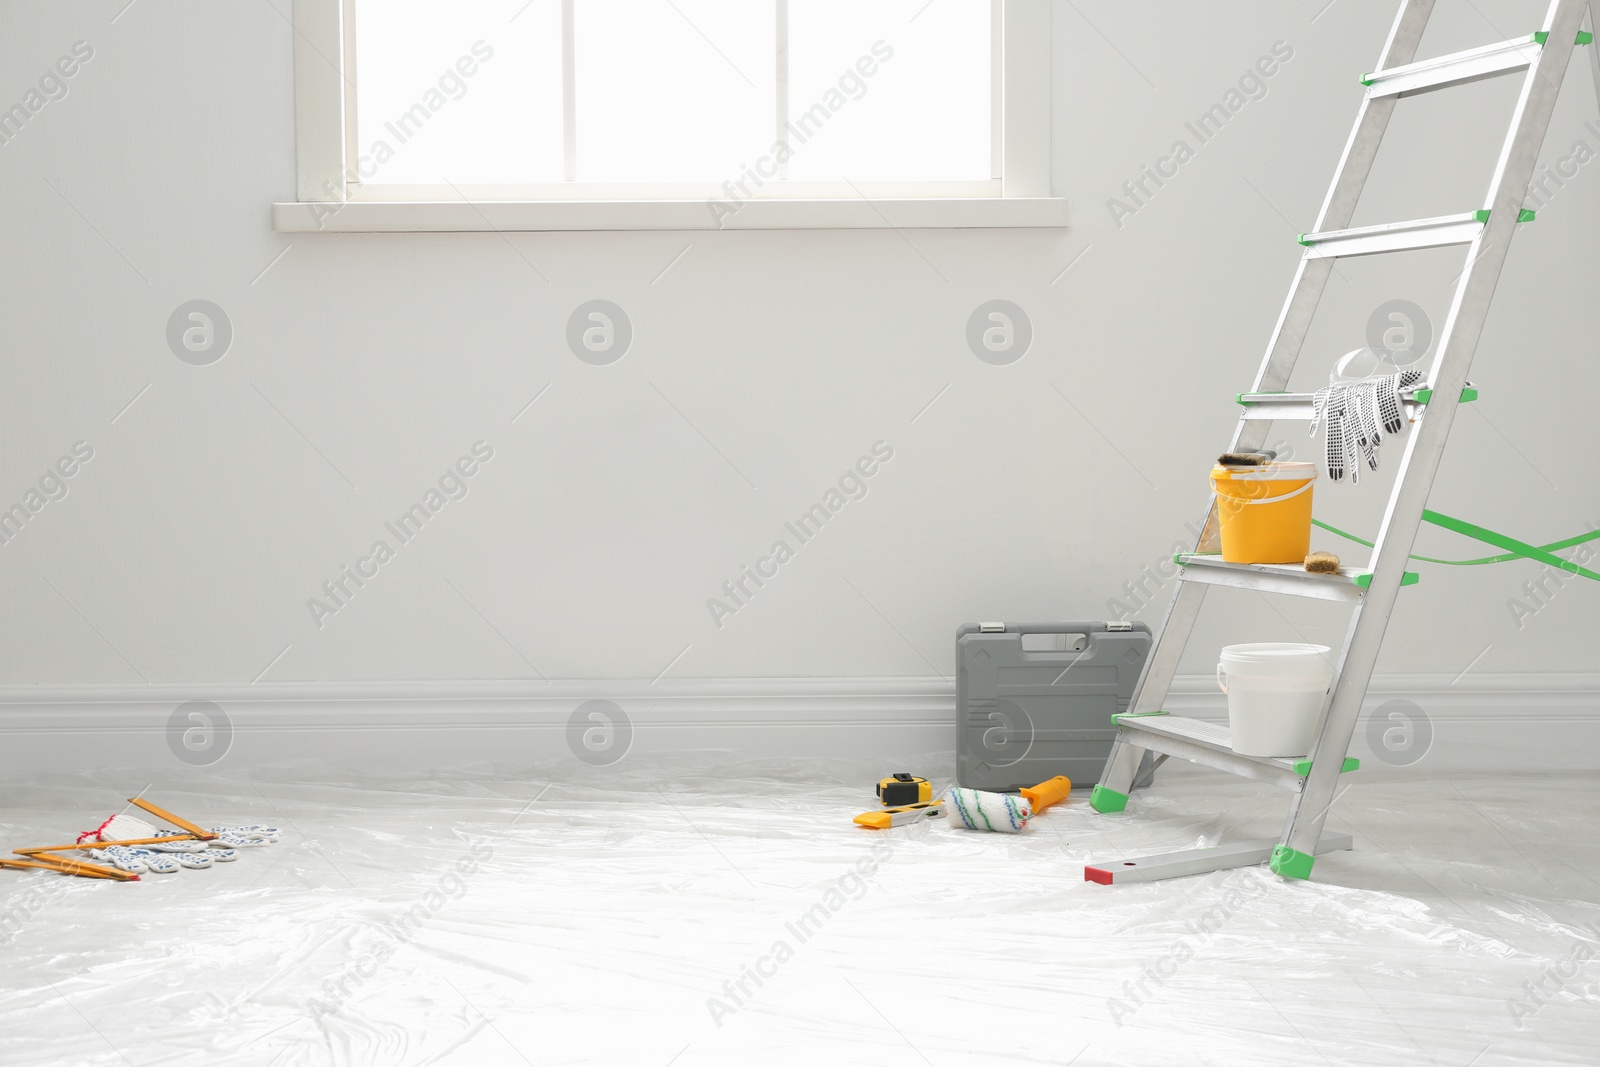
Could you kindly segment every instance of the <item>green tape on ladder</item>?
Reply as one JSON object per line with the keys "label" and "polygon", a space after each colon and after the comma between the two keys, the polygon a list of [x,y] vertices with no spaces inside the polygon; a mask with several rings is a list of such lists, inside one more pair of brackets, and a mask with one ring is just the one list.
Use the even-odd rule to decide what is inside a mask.
{"label": "green tape on ladder", "polygon": [[[1424,521],[1510,551],[1515,554],[1559,569],[1595,580],[1600,582],[1600,574],[1557,556],[1543,549],[1464,521],[1440,513],[1425,509],[1422,515]],[[1593,535],[1600,536],[1600,530]]]}
{"label": "green tape on ladder", "polygon": [[[1425,521],[1490,544],[1511,550],[1504,554],[1467,560],[1448,560],[1412,554],[1409,558],[1436,564],[1458,566],[1486,565],[1524,558],[1547,564],[1600,582],[1600,575],[1577,564],[1552,555],[1553,551],[1571,547],[1600,539],[1600,530],[1594,530],[1542,546],[1533,546],[1432,510],[1425,510],[1422,517]],[[1336,535],[1372,548],[1374,543],[1314,518],[1313,524]]]}

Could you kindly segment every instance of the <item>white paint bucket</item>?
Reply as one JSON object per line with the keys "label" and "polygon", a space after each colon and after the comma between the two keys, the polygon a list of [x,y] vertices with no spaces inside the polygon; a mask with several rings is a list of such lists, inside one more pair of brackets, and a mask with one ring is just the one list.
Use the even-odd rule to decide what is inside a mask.
{"label": "white paint bucket", "polygon": [[1334,667],[1329,646],[1299,643],[1253,643],[1224,646],[1217,669],[1218,686],[1227,695],[1231,745],[1237,754],[1266,757],[1299,757],[1308,754]]}

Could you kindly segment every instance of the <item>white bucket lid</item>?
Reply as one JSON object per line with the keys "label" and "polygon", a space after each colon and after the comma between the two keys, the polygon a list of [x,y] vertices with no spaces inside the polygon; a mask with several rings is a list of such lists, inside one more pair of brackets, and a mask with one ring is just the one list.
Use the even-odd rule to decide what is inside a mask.
{"label": "white bucket lid", "polygon": [[1222,648],[1223,658],[1230,658],[1242,663],[1253,662],[1267,662],[1276,663],[1310,657],[1323,657],[1332,650],[1328,645],[1292,642],[1263,642],[1228,645]]}
{"label": "white bucket lid", "polygon": [[1221,650],[1222,663],[1243,673],[1290,675],[1320,674],[1331,671],[1333,664],[1330,646],[1306,643],[1280,642],[1231,644]]}
{"label": "white bucket lid", "polygon": [[1213,477],[1237,481],[1312,479],[1317,478],[1317,465],[1311,462],[1293,461],[1274,461],[1265,465],[1250,467],[1224,467],[1219,465],[1213,472]]}

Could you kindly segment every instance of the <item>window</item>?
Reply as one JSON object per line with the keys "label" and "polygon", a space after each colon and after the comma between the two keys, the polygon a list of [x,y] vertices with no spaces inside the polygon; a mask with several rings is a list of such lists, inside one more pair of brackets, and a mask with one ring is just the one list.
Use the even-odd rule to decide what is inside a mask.
{"label": "window", "polygon": [[1064,202],[1048,198],[1049,0],[296,0],[297,202],[274,206],[279,230],[743,228],[806,226],[1064,225]]}

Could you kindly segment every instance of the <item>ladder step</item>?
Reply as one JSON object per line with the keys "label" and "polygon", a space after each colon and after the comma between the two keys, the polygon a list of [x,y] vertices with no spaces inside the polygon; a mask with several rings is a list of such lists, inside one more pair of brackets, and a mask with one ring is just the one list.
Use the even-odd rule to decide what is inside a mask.
{"label": "ladder step", "polygon": [[1124,713],[1112,717],[1123,738],[1138,748],[1161,753],[1241,776],[1272,783],[1291,790],[1299,789],[1304,776],[1298,772],[1296,759],[1246,756],[1232,751],[1229,729],[1223,725],[1161,712],[1151,713]]}
{"label": "ladder step", "polygon": [[1365,75],[1361,80],[1368,87],[1367,98],[1412,96],[1448,87],[1465,84],[1527,69],[1541,53],[1542,44],[1534,34],[1525,37],[1412,63]]}
{"label": "ladder step", "polygon": [[1424,219],[1300,235],[1299,243],[1306,246],[1305,259],[1337,258],[1468,244],[1477,238],[1485,226],[1486,216],[1481,211]]}
{"label": "ladder step", "polygon": [[[1296,420],[1309,421],[1313,413],[1313,393],[1276,392],[1249,392],[1236,394],[1236,401],[1246,409],[1240,417],[1247,421]],[[1431,388],[1418,385],[1400,393],[1404,414],[1410,420],[1415,420],[1418,410],[1431,400],[1433,392]],[[1463,388],[1460,398],[1460,403],[1468,403],[1478,399],[1479,392],[1476,387]]]}
{"label": "ladder step", "polygon": [[[1313,414],[1313,393],[1266,392],[1262,393],[1241,393],[1236,395],[1237,402],[1245,408],[1240,418],[1249,421],[1294,420],[1309,421]],[[1414,395],[1417,390],[1425,387],[1418,386],[1400,393],[1405,416],[1409,420],[1414,420],[1421,405]]]}
{"label": "ladder step", "polygon": [[[1224,562],[1219,554],[1179,553],[1173,558],[1182,568],[1178,576],[1180,580],[1350,603],[1361,601],[1371,580],[1371,570],[1341,567],[1337,573],[1308,573],[1301,564],[1241,564]],[[1402,580],[1402,586],[1417,584],[1418,573],[1407,571]]]}
{"label": "ladder step", "polygon": [[[1279,841],[1262,839],[1241,841],[1207,848],[1193,848],[1162,854],[1097,862],[1085,866],[1085,880],[1107,885],[1154,881],[1181,876],[1262,864],[1268,862]],[[1323,833],[1315,850],[1317,855],[1353,849],[1353,838],[1350,834]]]}

